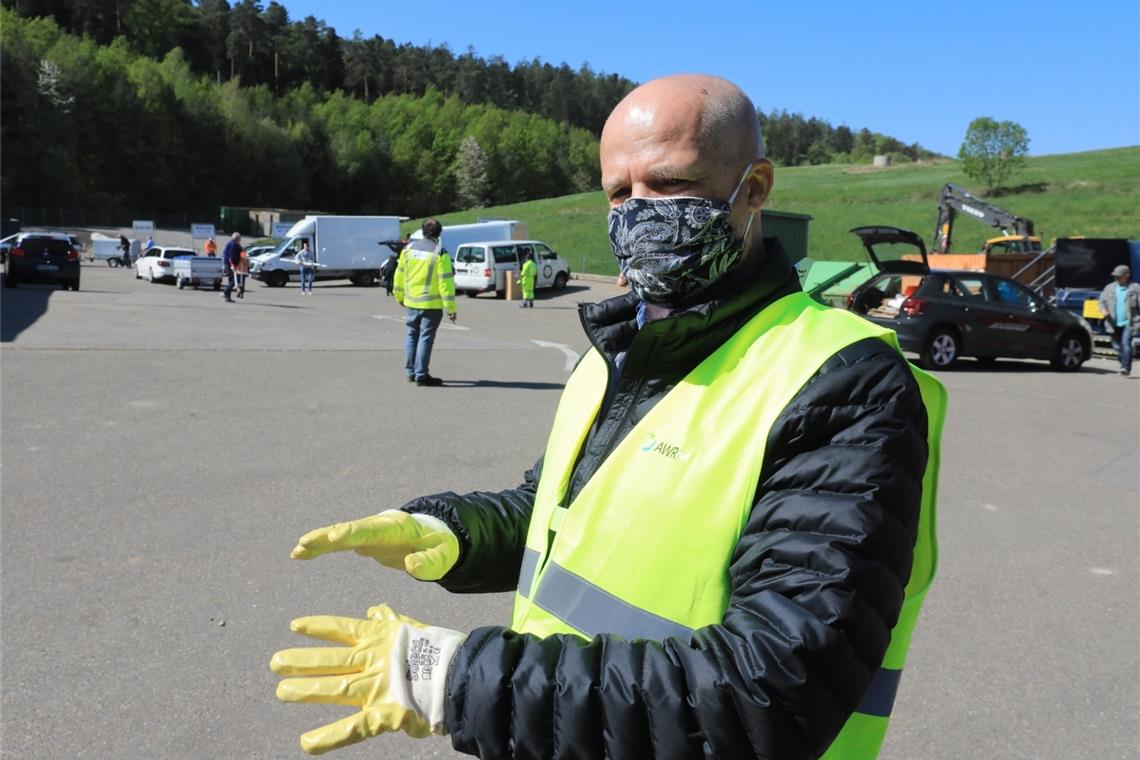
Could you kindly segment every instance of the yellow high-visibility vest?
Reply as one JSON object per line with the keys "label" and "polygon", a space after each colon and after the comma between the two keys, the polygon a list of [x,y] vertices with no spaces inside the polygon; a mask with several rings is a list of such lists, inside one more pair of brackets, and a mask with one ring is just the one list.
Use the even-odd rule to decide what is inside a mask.
{"label": "yellow high-visibility vest", "polygon": [[440,243],[426,239],[411,241],[401,252],[393,279],[393,295],[397,302],[406,307],[425,310],[446,308],[449,313],[456,313],[454,274],[449,256],[443,252]]}
{"label": "yellow high-visibility vest", "polygon": [[[694,629],[721,622],[730,598],[729,564],[754,504],[769,431],[779,415],[827,359],[846,346],[873,336],[899,349],[894,333],[847,312],[822,306],[803,293],[795,293],[765,308],[662,398],[621,441],[568,507],[565,503],[574,465],[602,403],[608,375],[604,359],[593,349],[582,360],[565,387],[547,446],[529,527],[511,625],[514,630],[543,636],[565,633],[587,637],[610,632],[631,639],[690,638]],[[935,513],[941,430],[946,406],[946,391],[936,379],[912,366],[928,415],[928,455],[912,571],[901,612],[884,659],[864,699],[827,752],[826,758],[874,758],[878,754],[920,606],[935,573],[937,551]]]}

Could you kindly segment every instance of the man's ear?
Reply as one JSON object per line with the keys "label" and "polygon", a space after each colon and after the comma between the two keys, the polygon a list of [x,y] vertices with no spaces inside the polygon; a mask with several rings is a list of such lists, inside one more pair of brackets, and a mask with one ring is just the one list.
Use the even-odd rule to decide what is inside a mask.
{"label": "man's ear", "polygon": [[767,159],[757,159],[753,162],[752,169],[747,180],[747,199],[749,211],[755,213],[764,205],[771,191],[774,181],[773,167]]}

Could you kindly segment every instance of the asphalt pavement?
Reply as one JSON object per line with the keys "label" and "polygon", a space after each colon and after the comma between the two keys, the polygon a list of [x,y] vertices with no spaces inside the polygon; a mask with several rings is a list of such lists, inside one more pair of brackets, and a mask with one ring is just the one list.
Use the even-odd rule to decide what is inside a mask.
{"label": "asphalt pavement", "polygon": [[[464,630],[508,621],[511,595],[455,596],[353,555],[302,562],[288,559],[297,536],[315,527],[392,508],[424,493],[512,487],[540,454],[567,372],[585,345],[575,303],[617,295],[611,284],[575,282],[559,295],[541,291],[533,311],[485,296],[459,300],[459,321],[440,329],[431,368],[447,385],[422,389],[404,381],[402,310],[379,289],[319,282],[312,297],[251,282],[245,299],[226,305],[215,292],[135,281],[129,271],[85,264],[80,293],[33,285],[1,292],[0,308],[0,751],[12,758],[300,758],[299,733],[348,714],[347,708],[279,704],[268,662],[274,650],[307,643],[289,631],[290,618],[310,614],[360,615],[380,601],[425,622]],[[1134,758],[1139,742],[1138,618],[1140,380],[1116,376],[1112,362],[1096,359],[1075,375],[1057,374],[1040,362],[963,363],[942,377],[950,392],[940,491],[941,570],[920,619],[882,758]],[[413,740],[393,734],[335,753],[337,759],[458,757],[446,739]]]}

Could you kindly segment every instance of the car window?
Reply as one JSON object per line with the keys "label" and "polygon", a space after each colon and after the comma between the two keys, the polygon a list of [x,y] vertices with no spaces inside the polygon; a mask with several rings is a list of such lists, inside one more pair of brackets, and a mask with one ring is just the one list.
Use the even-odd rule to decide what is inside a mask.
{"label": "car window", "polygon": [[543,260],[549,260],[554,259],[558,256],[546,246],[542,244],[535,244],[534,247],[538,259]]}
{"label": "car window", "polygon": [[916,295],[926,297],[962,297],[962,293],[952,279],[945,277],[937,276],[925,277],[917,290]]}
{"label": "car window", "polygon": [[67,254],[71,249],[71,245],[68,241],[50,238],[40,238],[32,237],[24,240],[19,246],[24,249],[26,255],[33,256],[45,253],[54,254]]}
{"label": "car window", "polygon": [[519,261],[525,256],[529,254],[533,254],[534,248],[530,245],[519,245],[518,248],[518,255]]}
{"label": "car window", "polygon": [[1034,304],[1034,296],[1028,290],[1023,288],[1016,283],[1008,280],[1000,279],[996,279],[992,281],[998,300],[1004,303],[1014,304],[1028,308]]}
{"label": "car window", "polygon": [[457,261],[465,263],[483,263],[486,259],[486,248],[479,246],[461,246],[457,254]]}
{"label": "car window", "polygon": [[968,297],[983,300],[987,299],[983,278],[979,277],[957,277],[957,283],[960,293],[963,297]]}
{"label": "car window", "polygon": [[493,255],[496,263],[517,263],[517,258],[516,250],[514,246],[497,246],[493,248]]}

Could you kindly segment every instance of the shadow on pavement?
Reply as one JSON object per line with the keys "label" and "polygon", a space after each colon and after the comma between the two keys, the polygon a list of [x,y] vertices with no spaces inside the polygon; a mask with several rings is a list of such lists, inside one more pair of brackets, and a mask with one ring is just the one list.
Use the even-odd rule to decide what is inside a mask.
{"label": "shadow on pavement", "polygon": [[[980,362],[976,360],[965,359],[956,363],[950,371],[958,373],[982,373],[1003,374],[1056,372],[1048,363],[1029,360],[1001,360],[989,362]],[[1095,374],[1117,374],[1117,370],[1091,366],[1087,363],[1077,372]]]}
{"label": "shadow on pavement", "polygon": [[11,342],[22,332],[31,326],[46,312],[49,298],[60,288],[54,285],[25,285],[14,289],[5,287],[0,296],[0,342]]}
{"label": "shadow on pavement", "polygon": [[564,384],[556,383],[517,381],[500,381],[486,380],[464,381],[460,380],[454,381],[445,381],[443,387],[484,388],[502,388],[532,390],[560,390],[564,389]]}

